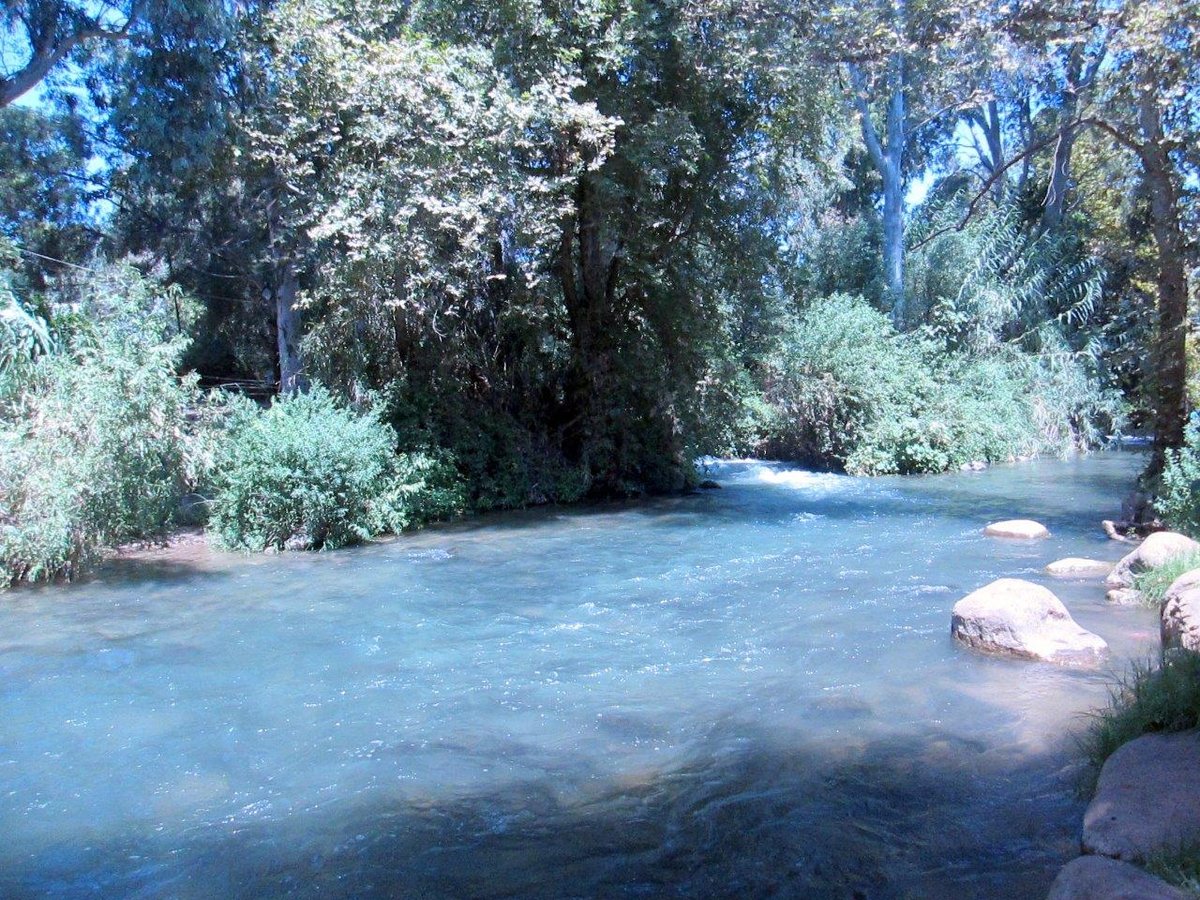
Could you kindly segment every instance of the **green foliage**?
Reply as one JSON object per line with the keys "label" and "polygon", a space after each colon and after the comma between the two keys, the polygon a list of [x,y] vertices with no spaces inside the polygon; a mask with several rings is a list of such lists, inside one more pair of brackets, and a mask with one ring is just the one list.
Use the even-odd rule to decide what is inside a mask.
{"label": "green foliage", "polygon": [[245,400],[235,404],[213,464],[210,526],[224,546],[255,551],[291,548],[316,549],[335,548],[462,512],[462,486],[450,461],[436,454],[395,455],[396,434],[373,409],[361,414],[336,402],[326,389],[318,387],[308,393],[277,399],[266,411]]}
{"label": "green foliage", "polygon": [[1168,452],[1155,505],[1164,522],[1173,528],[1193,536],[1200,535],[1200,417],[1194,414],[1185,433],[1185,445],[1177,450]]}
{"label": "green foliage", "polygon": [[1162,565],[1137,574],[1134,578],[1133,586],[1142,596],[1145,603],[1156,608],[1160,606],[1170,585],[1182,575],[1200,569],[1200,552],[1184,554],[1170,558]]}
{"label": "green foliage", "polygon": [[1096,714],[1088,729],[1081,738],[1081,748],[1088,763],[1089,794],[1105,760],[1122,745],[1146,733],[1186,731],[1200,726],[1200,654],[1181,651],[1167,654],[1158,665],[1147,663],[1134,664],[1129,672],[1114,688],[1108,708]]}
{"label": "green foliage", "polygon": [[[169,526],[186,481],[186,413],[196,396],[194,377],[180,380],[174,372],[185,343],[178,339],[165,342],[139,329],[137,309],[124,307],[124,314],[90,320],[86,326],[68,333],[62,351],[38,356],[0,420],[0,582],[73,577],[104,548],[130,540],[157,537]],[[147,295],[153,290],[128,271],[123,285],[111,286],[132,296]]]}
{"label": "green foliage", "polygon": [[765,398],[769,411],[761,423],[766,436],[759,449],[763,452],[862,474],[941,472],[975,460],[1000,461],[1043,453],[1065,453],[1088,446],[1094,435],[1092,423],[1109,409],[1095,399],[1093,383],[1076,370],[1057,368],[1062,358],[1025,353],[1014,347],[998,346],[974,353],[949,349],[926,333],[896,334],[888,318],[861,299],[839,295],[814,302],[789,326],[765,368]]}
{"label": "green foliage", "polygon": [[1145,868],[1148,872],[1185,891],[1193,897],[1200,897],[1200,843],[1192,842],[1171,850],[1165,850],[1155,853],[1146,860]]}

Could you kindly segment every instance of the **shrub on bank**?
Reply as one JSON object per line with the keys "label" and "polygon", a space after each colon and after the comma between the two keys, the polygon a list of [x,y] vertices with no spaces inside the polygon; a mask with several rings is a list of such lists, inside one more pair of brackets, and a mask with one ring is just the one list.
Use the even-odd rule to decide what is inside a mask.
{"label": "shrub on bank", "polygon": [[415,453],[396,456],[396,433],[380,419],[375,409],[360,413],[337,402],[324,388],[318,387],[307,393],[279,399],[264,411],[248,401],[234,403],[225,434],[213,460],[210,526],[224,546],[247,550],[318,549],[339,547],[462,512],[464,504],[462,485],[451,462],[437,454]]}
{"label": "shrub on bank", "polygon": [[132,318],[114,315],[59,332],[57,349],[25,362],[19,386],[11,386],[0,416],[0,584],[73,576],[103,548],[127,541],[160,536],[169,525],[184,487],[187,455],[186,411],[196,396],[194,379],[178,379],[175,372],[184,341],[148,339],[133,328]]}
{"label": "shrub on bank", "polygon": [[810,304],[787,331],[765,367],[764,399],[769,412],[761,417],[764,439],[757,450],[762,453],[845,470],[854,474],[912,474],[944,471],[975,460],[998,461],[1044,453],[1060,454],[1089,446],[1098,436],[1095,422],[1119,419],[1119,402],[1085,376],[1081,366],[1067,354],[1034,354],[1001,344],[982,352],[951,351],[925,333],[897,334],[889,319],[861,298],[838,295]]}
{"label": "shrub on bank", "polygon": [[1167,452],[1161,483],[1155,505],[1164,522],[1172,528],[1193,536],[1200,534],[1200,419],[1194,414],[1186,430],[1185,445],[1177,450]]}

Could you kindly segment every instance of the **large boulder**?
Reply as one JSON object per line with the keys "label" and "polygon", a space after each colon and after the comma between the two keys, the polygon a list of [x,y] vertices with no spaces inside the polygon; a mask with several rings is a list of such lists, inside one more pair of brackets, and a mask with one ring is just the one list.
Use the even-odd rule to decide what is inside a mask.
{"label": "large boulder", "polygon": [[1181,648],[1200,653],[1200,569],[1196,569],[1181,576],[1172,583],[1166,592],[1161,612],[1161,636],[1163,648]]}
{"label": "large boulder", "polygon": [[1045,567],[1045,571],[1052,576],[1063,578],[1097,578],[1106,576],[1113,568],[1114,563],[1084,558],[1069,557],[1052,562]]}
{"label": "large boulder", "polygon": [[1046,900],[1188,900],[1190,895],[1141,869],[1131,864],[1097,856],[1084,856],[1076,859],[1062,869],[1052,885]]}
{"label": "large boulder", "polygon": [[1135,549],[1119,561],[1106,579],[1106,583],[1110,588],[1132,588],[1135,576],[1145,571],[1160,567],[1176,557],[1200,551],[1200,544],[1184,535],[1172,532],[1157,532],[1150,535]]}
{"label": "large boulder", "polygon": [[1200,731],[1174,734],[1147,734],[1123,745],[1108,759],[1102,768],[1095,796],[1084,815],[1083,852],[1142,863],[1159,852],[1171,851],[1200,841]]}
{"label": "large boulder", "polygon": [[1015,519],[991,523],[984,528],[984,533],[989,536],[1006,538],[1029,539],[1036,539],[1048,537],[1050,533],[1045,526],[1033,520]]}
{"label": "large boulder", "polygon": [[956,603],[952,613],[952,634],[956,640],[978,651],[1021,658],[1067,663],[1090,662],[1107,649],[1105,641],[1077,624],[1059,599],[1045,587],[1019,579],[1004,578],[993,582],[971,593]]}

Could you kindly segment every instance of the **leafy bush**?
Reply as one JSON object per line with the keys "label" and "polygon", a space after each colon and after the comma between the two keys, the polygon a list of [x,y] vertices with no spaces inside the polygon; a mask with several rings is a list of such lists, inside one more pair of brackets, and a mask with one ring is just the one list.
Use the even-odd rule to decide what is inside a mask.
{"label": "leafy bush", "polygon": [[931,333],[897,334],[887,318],[861,298],[838,295],[812,303],[785,332],[779,348],[766,365],[764,397],[771,413],[761,418],[766,436],[758,451],[859,474],[940,472],[974,460],[999,461],[1049,452],[1066,453],[1088,446],[1097,437],[1096,420],[1119,417],[1119,405],[1109,393],[1098,388],[1069,357],[1031,354],[1003,344],[975,352],[950,350]]}
{"label": "leafy bush", "polygon": [[318,387],[308,393],[280,399],[263,411],[246,399],[234,404],[226,434],[213,462],[213,497],[210,525],[225,546],[250,550],[297,548],[318,549],[343,546],[461,512],[465,502],[458,476],[449,460],[434,454],[395,455],[396,435],[374,409],[361,414],[338,403],[325,389]]}
{"label": "leafy bush", "polygon": [[132,330],[136,316],[89,321],[67,334],[62,350],[36,358],[0,418],[0,583],[72,577],[104,547],[130,540],[158,536],[169,526],[186,479],[186,412],[197,396],[194,379],[179,379],[174,372],[185,341],[156,341]]}
{"label": "leafy bush", "polygon": [[1185,445],[1180,449],[1167,452],[1159,490],[1155,505],[1164,522],[1173,528],[1195,536],[1200,533],[1200,417],[1194,414],[1186,430]]}
{"label": "leafy bush", "polygon": [[868,433],[888,420],[895,421],[917,410],[930,385],[919,354],[896,334],[888,319],[862,299],[837,295],[814,302],[786,329],[777,351],[766,360],[765,397],[773,412],[766,424],[767,436],[760,450],[769,455],[793,458],[811,464],[846,467],[853,453],[864,445]]}

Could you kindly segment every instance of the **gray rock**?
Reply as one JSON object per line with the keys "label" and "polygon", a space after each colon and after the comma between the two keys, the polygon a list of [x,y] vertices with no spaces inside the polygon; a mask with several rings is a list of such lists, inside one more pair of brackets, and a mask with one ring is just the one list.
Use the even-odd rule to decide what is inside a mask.
{"label": "gray rock", "polygon": [[1052,576],[1066,578],[1089,578],[1106,576],[1113,569],[1114,563],[1084,558],[1069,557],[1052,562],[1045,567],[1045,571]]}
{"label": "gray rock", "polygon": [[985,527],[984,532],[988,536],[1009,538],[1028,539],[1036,539],[1048,537],[1050,533],[1045,526],[1033,520],[1021,519],[1016,519],[991,523]]}
{"label": "gray rock", "polygon": [[1148,734],[1129,742],[1118,749],[1103,765],[1095,796],[1084,815],[1083,838],[1084,852],[1140,863],[1161,851],[1171,851],[1200,840],[1200,732],[1186,732],[1177,734]]}
{"label": "gray rock", "polygon": [[1178,556],[1200,551],[1200,544],[1181,534],[1170,532],[1156,532],[1148,536],[1137,548],[1120,560],[1106,579],[1106,583],[1109,587],[1120,588],[1132,587],[1135,576],[1145,571],[1159,567]]}
{"label": "gray rock", "polygon": [[1132,864],[1096,856],[1085,856],[1076,859],[1062,869],[1052,885],[1046,900],[1187,900],[1189,895]]}
{"label": "gray rock", "polygon": [[705,480],[700,483],[698,487],[703,490],[714,490],[721,489],[721,485],[717,482],[713,480]]}
{"label": "gray rock", "polygon": [[973,592],[955,604],[952,614],[952,633],[955,639],[973,649],[994,654],[1064,663],[1085,663],[1095,661],[1107,648],[1105,641],[1077,624],[1059,599],[1045,587],[1019,579],[1000,579]]}
{"label": "gray rock", "polygon": [[1165,593],[1161,614],[1161,638],[1164,649],[1179,648],[1200,653],[1200,568],[1186,573],[1174,581]]}

